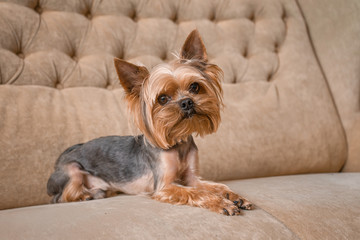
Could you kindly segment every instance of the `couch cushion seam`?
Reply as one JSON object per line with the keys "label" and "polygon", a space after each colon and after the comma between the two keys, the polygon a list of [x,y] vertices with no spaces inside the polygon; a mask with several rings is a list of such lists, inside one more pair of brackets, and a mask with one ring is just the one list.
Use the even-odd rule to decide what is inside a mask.
{"label": "couch cushion seam", "polygon": [[275,216],[274,215],[263,208],[256,204],[255,206],[256,206],[255,210],[258,209],[262,210],[263,211],[267,214],[269,215],[278,222],[289,231],[298,239],[300,240],[301,238],[287,225],[281,220]]}

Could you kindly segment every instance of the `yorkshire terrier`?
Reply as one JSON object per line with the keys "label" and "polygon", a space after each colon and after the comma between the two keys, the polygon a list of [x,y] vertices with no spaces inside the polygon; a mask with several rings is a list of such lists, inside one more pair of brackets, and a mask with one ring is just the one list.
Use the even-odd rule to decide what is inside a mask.
{"label": "yorkshire terrier", "polygon": [[114,60],[116,70],[121,84],[125,91],[125,97],[130,112],[136,125],[143,134],[139,136],[111,136],[98,138],[88,142],[75,145],[65,150],[56,161],[55,170],[50,177],[47,184],[47,192],[52,198],[52,203],[78,201],[106,198],[120,193],[131,194],[144,194],[162,202],[194,206],[208,209],[215,212],[227,215],[240,215],[240,209],[250,210],[253,206],[250,202],[229,189],[226,185],[202,180],[198,174],[198,150],[191,134],[202,136],[216,132],[221,121],[220,112],[223,106],[223,96],[221,84],[224,72],[216,65],[208,63],[206,49],[198,31],[194,30],[188,36],[177,59],[169,63],[155,66],[150,73],[144,66],[138,66],[116,58]]}

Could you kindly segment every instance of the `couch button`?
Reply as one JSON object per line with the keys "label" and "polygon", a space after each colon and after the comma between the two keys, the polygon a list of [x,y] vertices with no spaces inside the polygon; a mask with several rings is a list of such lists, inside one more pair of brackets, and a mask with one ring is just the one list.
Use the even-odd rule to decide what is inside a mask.
{"label": "couch button", "polygon": [[139,21],[138,20],[136,10],[135,10],[131,13],[130,18],[135,22]]}
{"label": "couch button", "polygon": [[248,50],[249,49],[245,48],[243,54],[242,54],[244,58],[248,58]]}
{"label": "couch button", "polygon": [[25,57],[24,53],[20,52],[17,54],[19,58],[24,59]]}
{"label": "couch button", "polygon": [[252,13],[248,18],[250,21],[255,22],[255,13]]}
{"label": "couch button", "polygon": [[85,14],[85,18],[86,16],[90,21],[93,17],[91,13],[92,12],[88,12]]}
{"label": "couch button", "polygon": [[39,5],[37,5],[34,10],[40,14],[44,13],[43,12],[43,8]]}
{"label": "couch button", "polygon": [[284,10],[281,17],[284,22],[286,22],[287,18],[287,14],[286,14],[285,10]]}
{"label": "couch button", "polygon": [[58,88],[59,90],[64,88],[62,84],[61,83],[57,83],[56,86],[57,90]]}
{"label": "couch button", "polygon": [[172,21],[176,24],[177,24],[178,16],[176,12],[170,19]]}
{"label": "couch button", "polygon": [[279,44],[275,43],[274,47],[274,51],[275,53],[279,53]]}

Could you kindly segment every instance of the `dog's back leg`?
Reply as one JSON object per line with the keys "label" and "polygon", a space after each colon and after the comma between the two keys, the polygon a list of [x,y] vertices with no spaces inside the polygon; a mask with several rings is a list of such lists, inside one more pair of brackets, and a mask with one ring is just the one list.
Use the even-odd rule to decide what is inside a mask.
{"label": "dog's back leg", "polygon": [[54,196],[51,203],[64,202],[80,201],[85,200],[92,199],[91,195],[85,185],[85,178],[88,173],[81,170],[80,165],[74,162],[67,164],[56,169],[49,179],[47,185],[47,191],[50,196]]}
{"label": "dog's back leg", "polygon": [[109,185],[103,180],[99,178],[93,176],[88,172],[83,170],[79,164],[75,162],[71,162],[60,167],[58,167],[48,180],[47,187],[48,195],[53,196],[52,203],[65,202],[82,201],[87,200],[98,199],[107,197]]}
{"label": "dog's back leg", "polygon": [[56,169],[56,171],[52,173],[47,183],[47,192],[49,196],[53,196],[51,203],[56,203],[61,202],[61,199],[62,193],[64,189],[68,182],[69,182],[70,178],[67,173],[67,172],[62,169]]}

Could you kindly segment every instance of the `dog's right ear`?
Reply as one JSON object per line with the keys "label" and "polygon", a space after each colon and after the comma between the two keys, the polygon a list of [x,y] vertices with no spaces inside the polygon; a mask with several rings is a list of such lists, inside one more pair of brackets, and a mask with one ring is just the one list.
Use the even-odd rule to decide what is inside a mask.
{"label": "dog's right ear", "polygon": [[114,62],[117,73],[121,84],[125,91],[128,96],[130,95],[134,97],[138,97],[140,93],[141,87],[145,79],[149,76],[149,72],[146,68],[142,66],[138,66],[117,58],[114,58]]}
{"label": "dog's right ear", "polygon": [[207,55],[205,46],[202,40],[199,32],[195,28],[188,36],[184,43],[180,53],[180,58],[189,60],[194,59],[201,60],[205,62],[207,62]]}

